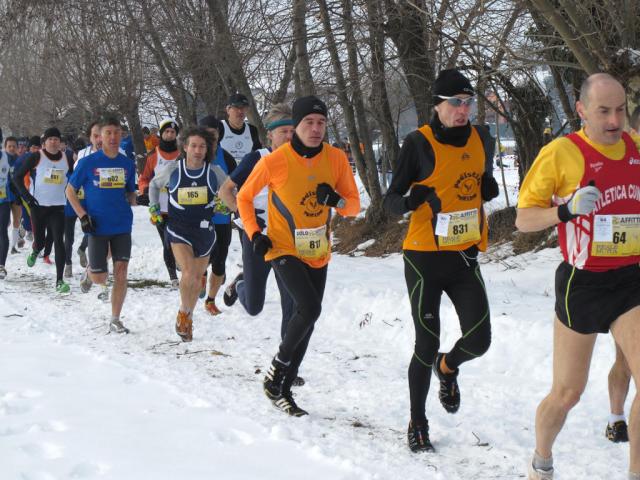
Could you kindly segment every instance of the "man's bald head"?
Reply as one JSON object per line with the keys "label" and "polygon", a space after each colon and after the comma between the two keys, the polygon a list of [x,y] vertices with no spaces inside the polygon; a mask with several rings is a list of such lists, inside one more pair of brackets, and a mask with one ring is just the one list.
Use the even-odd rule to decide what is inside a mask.
{"label": "man's bald head", "polygon": [[581,86],[580,90],[579,101],[587,106],[591,98],[592,91],[596,86],[600,87],[601,86],[616,88],[616,86],[624,92],[624,89],[620,82],[611,75],[607,73],[597,73],[591,75],[585,79]]}

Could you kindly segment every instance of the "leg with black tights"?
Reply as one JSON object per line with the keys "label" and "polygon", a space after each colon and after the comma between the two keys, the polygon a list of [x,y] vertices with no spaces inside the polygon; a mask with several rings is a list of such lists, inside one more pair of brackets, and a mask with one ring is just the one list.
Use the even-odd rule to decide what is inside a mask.
{"label": "leg with black tights", "polygon": [[262,310],[264,306],[267,280],[271,268],[271,264],[265,261],[263,256],[257,255],[253,252],[253,245],[243,230],[241,234],[242,250],[243,276],[243,280],[237,284],[236,288],[239,300],[249,315],[254,316],[259,314]]}
{"label": "leg with black tights", "polygon": [[88,246],[89,235],[88,234],[84,234],[80,245],[79,249],[85,252]]}
{"label": "leg with black tights", "polygon": [[281,325],[281,339],[284,339],[285,334],[290,320],[294,312],[294,303],[277,271],[274,270],[274,274],[280,295],[281,310],[282,314]]}
{"label": "leg with black tights", "polygon": [[30,224],[33,234],[34,239],[32,247],[33,252],[37,254],[44,249],[45,245],[47,217],[47,212],[49,207],[43,207],[39,206],[30,208],[31,215],[30,220]]}
{"label": "leg with black tights", "polygon": [[8,253],[9,249],[9,240],[8,229],[10,221],[11,207],[11,202],[0,203],[0,266],[5,266]]}
{"label": "leg with black tights", "polygon": [[156,224],[157,230],[162,242],[163,248],[163,254],[164,262],[171,280],[177,279],[176,264],[175,258],[169,242],[165,239],[166,221],[165,217],[165,221],[160,224]]}
{"label": "leg with black tights", "polygon": [[65,254],[67,266],[72,264],[72,259],[73,245],[75,238],[75,227],[77,216],[65,216],[64,233]]}
{"label": "leg with black tights", "polygon": [[45,248],[44,246],[43,256],[48,257],[51,253],[53,249],[54,239],[54,237],[49,226],[47,223],[45,238]]}
{"label": "leg with black tights", "polygon": [[313,268],[294,256],[283,256],[272,261],[272,266],[281,279],[294,304],[294,309],[287,326],[285,334],[278,351],[278,359],[289,366],[283,386],[283,391],[289,389],[298,372],[298,370],[306,352],[315,324],[321,313],[323,296],[326,283],[327,267]]}
{"label": "leg with black tights", "polygon": [[55,250],[56,277],[56,281],[62,281],[63,277],[65,262],[64,230],[65,226],[64,206],[55,206],[53,207],[48,207],[51,209],[48,218],[48,230],[50,231]]}

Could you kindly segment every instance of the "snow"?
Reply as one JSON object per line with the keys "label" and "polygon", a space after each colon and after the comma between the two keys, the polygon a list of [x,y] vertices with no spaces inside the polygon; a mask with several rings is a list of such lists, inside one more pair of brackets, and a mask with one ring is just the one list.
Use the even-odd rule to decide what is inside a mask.
{"label": "snow", "polygon": [[[413,347],[414,333],[400,254],[376,258],[335,255],[330,266],[322,313],[300,372],[307,384],[295,390],[297,403],[311,413],[307,418],[290,418],[273,408],[262,392],[261,381],[279,342],[280,310],[276,283],[270,276],[265,309],[258,317],[249,317],[239,304],[222,308],[224,314],[211,318],[198,303],[192,344],[180,343],[173,329],[179,293],[159,286],[129,290],[122,319],[133,332],[129,335],[106,334],[110,307],[96,299],[97,289],[83,295],[79,289],[79,267],[72,281],[72,295],[54,295],[54,268],[39,261],[33,269],[26,268],[25,253],[8,257],[8,278],[0,284],[0,461],[2,479],[245,479],[496,479],[522,479],[534,446],[534,409],[550,387],[554,272],[561,255],[556,248],[509,258],[501,248],[484,254],[482,269],[492,309],[493,344],[486,356],[461,366],[462,409],[455,415],[446,414],[439,404],[435,380],[426,405],[436,454],[413,455],[405,445],[409,410],[407,370]],[[610,443],[603,436],[608,414],[607,375],[614,356],[613,341],[601,335],[596,345],[589,386],[557,440],[554,454],[558,478],[622,478],[627,469],[628,446]],[[167,280],[159,239],[143,207],[136,208],[130,279]],[[442,350],[447,351],[460,333],[454,308],[445,296],[442,305]],[[237,274],[241,257],[235,233],[227,266],[229,279]]]}

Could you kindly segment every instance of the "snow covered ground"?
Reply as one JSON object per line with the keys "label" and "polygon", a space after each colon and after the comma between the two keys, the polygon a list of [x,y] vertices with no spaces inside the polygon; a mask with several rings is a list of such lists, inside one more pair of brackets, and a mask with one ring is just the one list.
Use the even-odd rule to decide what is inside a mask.
{"label": "snow covered ground", "polygon": [[[483,270],[492,309],[493,345],[484,357],[461,367],[462,406],[457,415],[447,415],[438,402],[435,381],[426,406],[437,454],[414,455],[405,446],[409,408],[407,374],[414,336],[400,255],[378,258],[335,256],[330,266],[323,311],[300,373],[308,382],[295,390],[297,402],[311,414],[298,420],[276,411],[262,394],[261,380],[279,341],[280,313],[276,284],[271,277],[264,312],[253,319],[237,304],[216,317],[208,316],[199,302],[192,344],[179,343],[173,329],[179,294],[165,287],[130,288],[124,310],[124,321],[132,330],[131,335],[106,334],[110,307],[96,299],[97,291],[79,293],[79,267],[72,282],[72,295],[60,297],[53,294],[54,267],[38,262],[33,269],[26,268],[25,251],[8,259],[8,277],[0,287],[0,480],[107,479],[386,479],[522,479],[534,445],[534,412],[550,385],[554,270],[561,256],[556,249],[501,259],[500,250],[483,256]],[[603,435],[608,412],[606,375],[613,360],[613,342],[608,336],[601,336],[596,346],[590,384],[559,438],[554,452],[558,479],[626,478],[628,446],[610,444]],[[167,280],[159,240],[143,206],[135,209],[134,242],[129,278]],[[444,351],[451,347],[459,333],[455,311],[446,299],[442,306]],[[234,234],[227,268],[230,279],[239,271],[240,250]]]}

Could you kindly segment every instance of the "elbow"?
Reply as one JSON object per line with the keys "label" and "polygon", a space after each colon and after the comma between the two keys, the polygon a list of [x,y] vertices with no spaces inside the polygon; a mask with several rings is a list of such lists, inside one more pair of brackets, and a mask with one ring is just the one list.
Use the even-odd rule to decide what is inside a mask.
{"label": "elbow", "polygon": [[520,209],[518,209],[515,221],[515,226],[518,231],[522,233],[529,233],[533,232],[537,230],[530,220],[528,220],[527,215]]}

